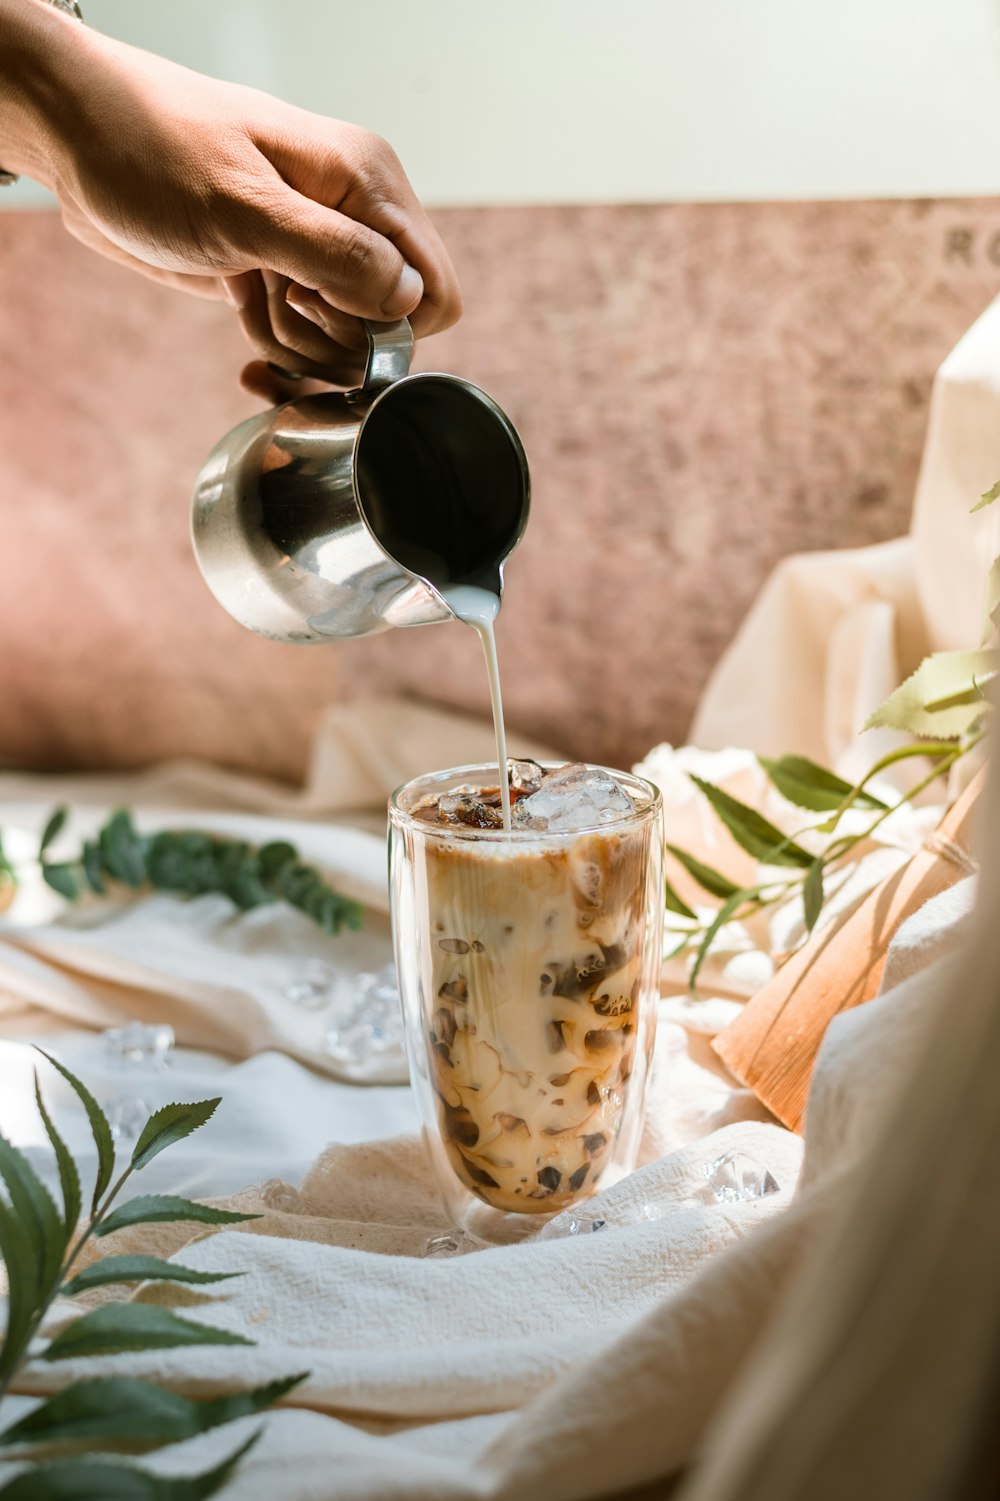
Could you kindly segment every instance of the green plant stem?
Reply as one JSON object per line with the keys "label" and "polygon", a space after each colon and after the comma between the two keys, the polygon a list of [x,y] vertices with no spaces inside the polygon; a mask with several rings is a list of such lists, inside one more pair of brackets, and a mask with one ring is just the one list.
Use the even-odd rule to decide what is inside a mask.
{"label": "green plant stem", "polygon": [[982,736],[978,736],[967,746],[955,747],[949,755],[941,757],[933,769],[893,805],[879,814],[865,830],[855,835],[843,836],[834,842],[822,857],[824,864],[834,865],[859,843],[870,838],[877,828],[893,813],[905,804],[910,803],[922,791],[933,782],[950,770],[953,765],[977,745]]}
{"label": "green plant stem", "polygon": [[100,1207],[91,1217],[85,1230],[69,1253],[60,1271],[58,1286],[61,1287],[73,1269],[74,1264],[86,1244],[90,1240],[110,1209],[112,1203],[134,1170],[134,1164],[130,1163],[114,1184],[110,1186]]}
{"label": "green plant stem", "polygon": [[[904,759],[919,757],[951,757],[956,748],[952,741],[928,741],[899,747],[880,758],[851,790],[840,805],[825,822],[830,825],[830,833],[844,813],[848,811],[873,778],[882,771]],[[961,751],[971,750],[981,736]],[[903,797],[892,807],[897,807],[907,798]],[[934,774],[940,773],[940,766]]]}
{"label": "green plant stem", "polygon": [[[873,777],[880,771],[900,760],[920,756],[936,757],[933,768],[893,804],[879,813],[864,830],[835,840],[816,858],[825,872],[838,866],[861,843],[869,839],[887,818],[950,770],[953,765],[977,746],[987,733],[983,730],[963,746],[941,741],[903,746],[881,758],[851,791],[828,821],[835,824]],[[728,915],[727,922],[741,921],[754,913],[772,907],[789,893],[802,888],[809,872],[801,871],[784,880],[777,880],[746,889],[743,903]],[[683,944],[669,957],[679,957],[693,943],[703,945],[710,932],[714,939],[716,926],[714,918],[712,923],[703,923],[689,931]],[[804,827],[786,840],[785,845],[797,842],[803,835],[817,832],[819,826],[814,824]],[[700,964],[698,960],[689,983],[693,993]]]}
{"label": "green plant stem", "polygon": [[[27,1352],[51,1305],[68,1279],[81,1252],[109,1211],[112,1203],[134,1170],[134,1166],[130,1163],[114,1184],[110,1186],[100,1207],[91,1216],[84,1230],[67,1254],[49,1293],[42,1301],[24,1339],[24,1351]],[[9,1384],[17,1370],[16,1365],[9,1377],[0,1380],[0,1400],[7,1395]]]}

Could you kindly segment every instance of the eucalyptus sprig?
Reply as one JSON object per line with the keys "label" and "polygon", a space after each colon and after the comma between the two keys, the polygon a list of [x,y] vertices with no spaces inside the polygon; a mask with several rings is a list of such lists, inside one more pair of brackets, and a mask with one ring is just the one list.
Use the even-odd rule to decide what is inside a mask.
{"label": "eucalyptus sprig", "polygon": [[[45,1106],[36,1070],[35,1095],[44,1128],[54,1151],[60,1187],[61,1208],[21,1151],[0,1135],[0,1252],[8,1279],[6,1328],[0,1348],[0,1402],[29,1358],[53,1364],[66,1359],[186,1346],[254,1344],[249,1338],[143,1303],[110,1303],[81,1314],[47,1342],[37,1334],[55,1297],[72,1297],[97,1287],[155,1281],[205,1285],[226,1281],[240,1273],[209,1273],[147,1255],[112,1255],[78,1268],[80,1254],[88,1242],[129,1226],[171,1221],[227,1226],[258,1218],[169,1195],[144,1195],[112,1207],[126,1181],[165,1150],[208,1122],[220,1099],[168,1105],[150,1115],[123,1170],[116,1176],[116,1155],[109,1121],[89,1090],[56,1058],[43,1054],[75,1091],[86,1112],[97,1155],[96,1177],[85,1217],[79,1169]],[[306,1378],[302,1373],[246,1391],[205,1400],[192,1400],[147,1381],[110,1377],[76,1380],[0,1433],[0,1463],[12,1459],[26,1466],[0,1489],[0,1501],[70,1501],[97,1496],[132,1501],[193,1501],[215,1494],[258,1438],[260,1430],[221,1463],[198,1475],[167,1478],[115,1459],[78,1458],[94,1452],[140,1453],[162,1448],[246,1416],[261,1413]]]}
{"label": "eucalyptus sprig", "polygon": [[[244,911],[278,899],[302,911],[331,935],[362,926],[362,907],[338,893],[316,869],[302,862],[293,844],[277,840],[256,848],[245,842],[194,830],[167,830],[148,835],[139,832],[128,809],[115,810],[93,839],[84,841],[76,857],[53,861],[48,852],[65,827],[70,814],[67,806],[58,806],[49,817],[40,840],[38,859],[44,880],[54,890],[72,902],[89,892],[103,896],[116,887],[137,891],[147,887],[189,896],[221,892]],[[0,838],[0,889],[18,883],[20,873],[6,855]]]}
{"label": "eucalyptus sprig", "polygon": [[[1000,621],[1000,558],[995,559],[987,578],[982,645],[976,650],[933,653],[871,714],[864,727],[903,731],[915,738],[880,757],[854,786],[804,756],[757,757],[770,782],[785,799],[803,811],[829,815],[787,836],[753,808],[697,776],[691,777],[737,844],[765,867],[782,868],[782,875],[769,875],[755,885],[740,885],[672,843],[666,847],[697,885],[720,905],[704,919],[666,881],[666,910],[681,922],[670,925],[680,938],[669,957],[694,954],[688,975],[689,990],[695,994],[698,976],[723,927],[794,897],[802,901],[804,931],[810,935],[821,915],[830,874],[842,867],[895,809],[914,799],[984,740],[993,706],[986,691],[1000,674],[1000,650],[995,639]],[[870,791],[870,783],[892,765],[910,758],[925,758],[930,764],[926,774],[889,806]],[[875,814],[866,827],[848,835],[837,833],[842,816],[854,808]],[[1000,499],[1000,480],[972,506],[973,513]],[[812,853],[799,842],[806,835],[829,837],[820,853]]]}

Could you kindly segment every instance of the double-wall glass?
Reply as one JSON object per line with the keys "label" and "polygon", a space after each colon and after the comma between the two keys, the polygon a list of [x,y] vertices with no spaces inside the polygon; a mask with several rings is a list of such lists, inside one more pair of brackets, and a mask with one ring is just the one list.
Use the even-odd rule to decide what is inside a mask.
{"label": "double-wall glass", "polygon": [[397,790],[390,803],[390,857],[393,930],[412,1084],[440,1188],[455,1225],[485,1239],[503,1239],[585,1199],[633,1169],[639,1144],[654,1041],[662,935],[662,830],[660,794],[652,784],[625,773],[611,773],[632,799],[635,810],[571,832],[547,833],[434,824],[413,813],[431,795],[496,784],[496,765],[459,768],[422,777]]}

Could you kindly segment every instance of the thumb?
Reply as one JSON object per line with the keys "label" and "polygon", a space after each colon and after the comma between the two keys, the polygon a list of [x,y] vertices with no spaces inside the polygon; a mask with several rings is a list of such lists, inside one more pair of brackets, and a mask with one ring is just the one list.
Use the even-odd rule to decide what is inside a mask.
{"label": "thumb", "polygon": [[423,297],[423,279],[387,238],[361,223],[290,190],[277,213],[271,217],[261,248],[267,267],[317,292],[334,306],[347,313],[366,318],[398,319],[415,310]]}

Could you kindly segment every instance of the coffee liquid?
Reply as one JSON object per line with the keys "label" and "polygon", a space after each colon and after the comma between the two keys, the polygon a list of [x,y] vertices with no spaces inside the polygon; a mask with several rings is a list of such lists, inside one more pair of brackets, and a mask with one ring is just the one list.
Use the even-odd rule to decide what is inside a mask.
{"label": "coffee liquid", "polygon": [[504,831],[511,831],[511,809],[507,767],[507,751],[494,625],[500,606],[500,596],[487,589],[470,585],[452,585],[441,590],[444,599],[457,618],[473,628],[480,637],[486,662],[497,750],[499,783],[501,792]]}

